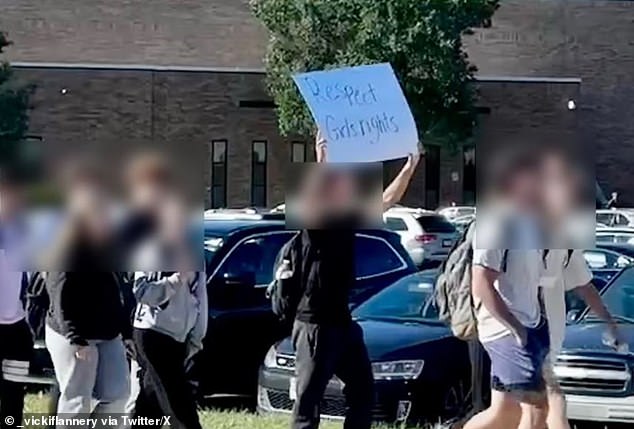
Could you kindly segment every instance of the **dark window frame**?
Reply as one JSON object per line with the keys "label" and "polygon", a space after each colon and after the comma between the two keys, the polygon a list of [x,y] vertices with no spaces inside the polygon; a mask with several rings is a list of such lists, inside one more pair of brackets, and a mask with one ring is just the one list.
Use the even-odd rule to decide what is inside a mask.
{"label": "dark window frame", "polygon": [[[265,207],[267,202],[267,191],[268,179],[267,175],[268,171],[268,140],[253,140],[251,146],[251,206],[258,207],[260,206]],[[264,161],[262,162],[257,160],[256,153],[257,153],[255,149],[258,144],[264,144]],[[263,178],[263,183],[255,183],[258,176],[256,173],[256,168],[264,168],[264,173],[259,176]],[[256,201],[256,190],[262,189],[263,201]]]}
{"label": "dark window frame", "polygon": [[[228,143],[227,139],[215,139],[211,141],[211,183],[210,192],[211,208],[222,208],[227,206],[227,198],[228,156]],[[216,162],[215,158],[216,144],[224,144],[224,159],[220,162]],[[224,172],[224,177],[222,177],[222,183],[219,185],[217,180],[215,180],[215,166],[222,164]],[[222,188],[222,202],[215,201],[215,197],[216,193],[214,191],[218,188]]]}

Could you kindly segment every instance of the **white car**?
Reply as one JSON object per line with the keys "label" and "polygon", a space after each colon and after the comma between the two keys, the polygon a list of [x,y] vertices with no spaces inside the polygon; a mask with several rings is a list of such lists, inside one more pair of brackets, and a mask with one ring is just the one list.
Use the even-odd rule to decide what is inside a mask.
{"label": "white car", "polygon": [[472,215],[474,216],[476,213],[476,207],[470,206],[453,206],[438,210],[438,214],[444,215],[447,219],[452,220],[456,218]]}
{"label": "white car", "polygon": [[610,227],[634,227],[634,209],[628,208],[617,208],[613,209],[601,209],[596,211],[596,220],[597,224],[601,224]]}
{"label": "white car", "polygon": [[386,228],[399,234],[403,245],[416,265],[420,266],[424,263],[438,264],[444,260],[459,237],[459,233],[454,226],[443,216],[435,212],[421,209],[399,208],[392,208],[383,214],[384,223]]}

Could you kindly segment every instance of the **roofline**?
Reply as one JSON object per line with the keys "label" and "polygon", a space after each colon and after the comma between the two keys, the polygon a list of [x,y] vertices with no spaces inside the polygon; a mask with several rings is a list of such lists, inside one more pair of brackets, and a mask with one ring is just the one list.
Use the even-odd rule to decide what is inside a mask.
{"label": "roofline", "polygon": [[[197,66],[164,65],[136,64],[83,63],[45,62],[23,62],[17,61],[10,64],[16,68],[46,68],[69,69],[115,70],[132,71],[175,72],[199,72],[232,73],[265,74],[265,68],[233,67]],[[514,76],[476,75],[474,81],[481,82],[506,82],[529,83],[549,83],[580,84],[583,80],[578,77],[548,77]]]}
{"label": "roofline", "polygon": [[573,84],[580,84],[583,80],[578,77],[541,77],[519,76],[489,76],[484,75],[480,76],[476,76],[475,80],[479,82],[505,82],[528,83],[550,83]]}
{"label": "roofline", "polygon": [[160,65],[134,64],[119,64],[97,63],[68,63],[46,62],[18,62],[10,62],[12,67],[17,68],[45,68],[68,69],[110,70],[133,71],[170,72],[204,72],[227,73],[241,73],[260,74],[265,73],[265,69],[261,68],[229,67],[197,66],[186,66],[170,65],[166,66]]}

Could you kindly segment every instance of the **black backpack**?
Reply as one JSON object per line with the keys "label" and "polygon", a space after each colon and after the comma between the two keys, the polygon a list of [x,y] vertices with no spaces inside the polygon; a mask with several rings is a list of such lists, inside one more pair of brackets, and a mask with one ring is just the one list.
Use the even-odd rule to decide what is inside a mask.
{"label": "black backpack", "polygon": [[[302,252],[301,233],[297,233],[294,237],[283,246],[279,252],[276,258],[273,270],[273,279],[267,288],[266,296],[271,300],[272,311],[284,325],[289,325],[293,323],[302,294],[303,289],[301,284],[302,274]],[[283,279],[280,275],[280,269],[286,273]]]}

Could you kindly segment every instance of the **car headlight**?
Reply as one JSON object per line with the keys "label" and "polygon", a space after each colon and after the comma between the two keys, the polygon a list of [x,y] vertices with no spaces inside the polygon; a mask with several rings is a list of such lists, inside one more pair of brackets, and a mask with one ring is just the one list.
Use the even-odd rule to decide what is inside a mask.
{"label": "car headlight", "polygon": [[266,355],[264,359],[264,366],[267,368],[276,368],[277,366],[277,352],[274,344],[273,346],[271,346]]}
{"label": "car headlight", "polygon": [[378,362],[372,363],[372,368],[375,380],[411,380],[416,378],[421,374],[424,364],[424,360],[403,360],[401,361],[394,361]]}

